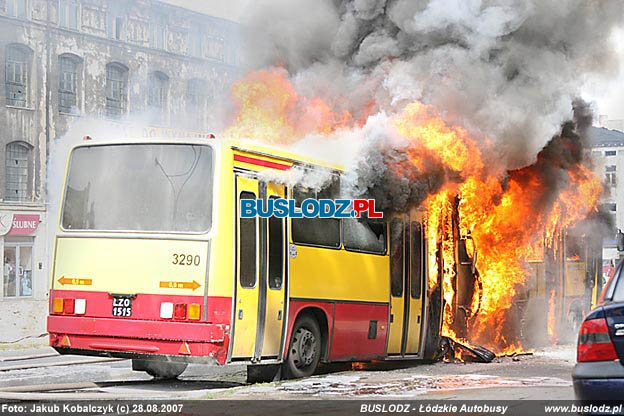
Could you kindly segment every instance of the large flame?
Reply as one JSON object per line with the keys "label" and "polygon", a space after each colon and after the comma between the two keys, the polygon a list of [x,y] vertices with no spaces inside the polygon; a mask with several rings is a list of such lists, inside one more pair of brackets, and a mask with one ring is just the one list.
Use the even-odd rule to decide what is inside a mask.
{"label": "large flame", "polygon": [[[428,163],[433,159],[444,167],[446,178],[444,185],[425,200],[428,251],[429,289],[441,282],[445,301],[443,335],[456,339],[453,309],[456,235],[452,230],[454,203],[459,219],[459,235],[469,239],[478,255],[476,264],[480,280],[470,307],[473,313],[466,322],[469,327],[462,342],[484,345],[500,354],[522,351],[522,345],[509,315],[516,296],[527,280],[526,260],[540,259],[545,238],[552,241],[557,232],[583,219],[596,207],[602,188],[599,180],[588,167],[580,163],[571,167],[555,167],[566,180],[563,186],[553,190],[543,175],[543,168],[553,161],[541,153],[534,165],[508,172],[494,169],[487,164],[482,153],[484,148],[463,128],[448,124],[434,108],[416,102],[405,106],[398,114],[391,115],[391,129],[409,143],[405,150],[408,161],[416,171],[426,175]],[[251,73],[233,86],[232,93],[237,112],[225,136],[251,138],[273,143],[290,144],[309,134],[327,135],[340,129],[358,129],[364,120],[355,120],[349,112],[336,110],[340,105],[315,97],[300,97],[288,79],[286,71],[278,69]],[[367,117],[375,106],[368,103],[359,113]]]}

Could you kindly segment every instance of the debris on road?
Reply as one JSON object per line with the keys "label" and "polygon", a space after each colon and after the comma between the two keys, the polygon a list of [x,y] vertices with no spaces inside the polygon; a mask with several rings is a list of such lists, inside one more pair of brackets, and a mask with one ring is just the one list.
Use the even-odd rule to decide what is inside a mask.
{"label": "debris on road", "polygon": [[452,362],[456,359],[460,359],[462,361],[466,361],[466,356],[464,352],[468,352],[471,361],[474,361],[484,363],[490,363],[496,358],[495,354],[486,348],[479,346],[469,346],[458,342],[447,337],[442,337],[442,343],[441,350],[446,361],[448,357],[448,361]]}

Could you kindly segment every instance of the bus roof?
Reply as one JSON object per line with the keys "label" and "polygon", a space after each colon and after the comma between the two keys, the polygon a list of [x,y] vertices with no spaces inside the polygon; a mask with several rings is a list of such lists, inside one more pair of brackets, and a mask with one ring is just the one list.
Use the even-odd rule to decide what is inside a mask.
{"label": "bus roof", "polygon": [[283,146],[258,143],[252,140],[240,139],[231,139],[184,137],[129,137],[106,140],[85,140],[73,146],[74,148],[86,146],[111,145],[125,144],[166,143],[181,144],[210,145],[215,147],[230,148],[234,148],[252,153],[275,157],[279,159],[319,166],[334,170],[343,171],[345,170],[343,165],[324,160],[316,159],[303,154],[291,151]]}
{"label": "bus roof", "polygon": [[302,153],[294,152],[288,149],[284,146],[264,144],[255,142],[251,140],[226,140],[228,139],[222,141],[223,145],[232,147],[250,152],[272,156],[285,160],[320,166],[334,170],[342,171],[346,170],[343,165],[325,160],[317,159],[306,155]]}

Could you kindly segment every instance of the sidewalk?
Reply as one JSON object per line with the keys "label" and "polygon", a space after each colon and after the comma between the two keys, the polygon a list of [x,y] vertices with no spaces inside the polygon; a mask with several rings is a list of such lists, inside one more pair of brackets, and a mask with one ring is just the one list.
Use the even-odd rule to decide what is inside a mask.
{"label": "sidewalk", "polygon": [[45,351],[49,352],[54,351],[52,348],[48,347],[48,335],[38,337],[30,337],[14,342],[0,342],[0,359],[5,356],[24,355],[30,354],[33,351]]}

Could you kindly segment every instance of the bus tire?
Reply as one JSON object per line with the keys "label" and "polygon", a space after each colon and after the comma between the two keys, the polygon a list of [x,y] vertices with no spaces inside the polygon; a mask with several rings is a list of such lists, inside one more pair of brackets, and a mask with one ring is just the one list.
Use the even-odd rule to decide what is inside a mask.
{"label": "bus tire", "polygon": [[188,365],[187,363],[177,362],[169,362],[153,360],[144,360],[132,359],[132,369],[135,371],[144,371],[156,379],[161,380],[174,379],[181,375],[186,369]]}
{"label": "bus tire", "polygon": [[298,318],[293,328],[289,344],[288,354],[283,366],[283,373],[286,379],[308,377],[314,374],[320,361],[322,350],[321,337],[321,333],[319,325],[315,318],[309,314],[305,314]]}

